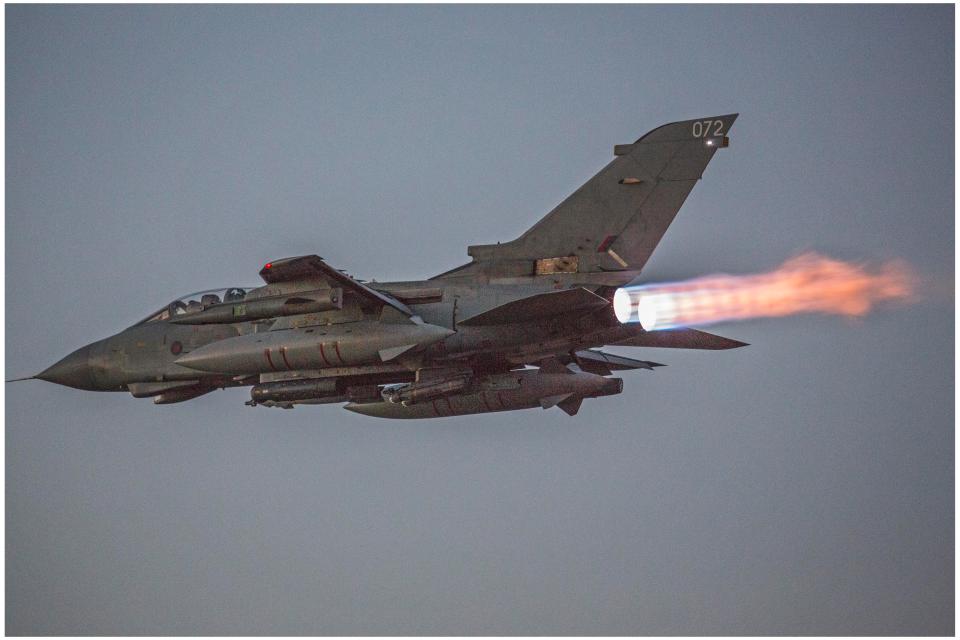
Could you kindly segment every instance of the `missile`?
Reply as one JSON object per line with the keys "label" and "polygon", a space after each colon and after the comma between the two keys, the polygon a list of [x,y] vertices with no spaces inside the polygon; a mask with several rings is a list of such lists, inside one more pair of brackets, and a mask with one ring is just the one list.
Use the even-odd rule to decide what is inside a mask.
{"label": "missile", "polygon": [[364,403],[352,402],[344,407],[356,413],[376,417],[410,419],[421,419],[493,412],[539,407],[546,408],[557,406],[572,415],[576,413],[583,398],[615,395],[622,392],[623,382],[620,378],[608,378],[584,372],[545,373],[539,370],[521,370],[479,378],[467,393],[457,393],[411,404],[386,401]]}
{"label": "missile", "polygon": [[128,390],[134,398],[142,398],[153,397],[179,389],[197,387],[200,383],[200,379],[194,379],[190,380],[169,381],[161,382],[150,382],[130,383],[126,386]]}
{"label": "missile", "polygon": [[211,343],[183,355],[176,360],[176,364],[202,371],[235,375],[285,371],[312,370],[388,362],[408,352],[413,352],[455,333],[443,327],[422,323],[400,323],[396,324],[361,321],[248,334]]}
{"label": "missile", "polygon": [[389,403],[401,403],[407,406],[452,394],[464,390],[468,383],[468,377],[460,376],[443,380],[424,382],[415,382],[384,389],[383,396]]}
{"label": "missile", "polygon": [[216,387],[196,385],[198,386],[174,388],[154,396],[153,401],[156,405],[172,404],[190,400],[213,391]]}

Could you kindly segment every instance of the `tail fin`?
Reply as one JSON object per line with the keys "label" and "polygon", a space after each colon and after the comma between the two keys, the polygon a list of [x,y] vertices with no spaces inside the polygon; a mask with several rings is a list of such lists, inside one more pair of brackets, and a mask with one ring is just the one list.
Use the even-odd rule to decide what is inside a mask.
{"label": "tail fin", "polygon": [[671,123],[652,130],[632,144],[618,145],[614,148],[615,159],[517,239],[501,244],[472,246],[467,249],[474,262],[442,274],[438,278],[479,273],[501,276],[545,275],[556,273],[613,271],[622,272],[624,283],[634,278],[641,270],[716,151],[728,145],[727,135],[738,114],[729,114]]}

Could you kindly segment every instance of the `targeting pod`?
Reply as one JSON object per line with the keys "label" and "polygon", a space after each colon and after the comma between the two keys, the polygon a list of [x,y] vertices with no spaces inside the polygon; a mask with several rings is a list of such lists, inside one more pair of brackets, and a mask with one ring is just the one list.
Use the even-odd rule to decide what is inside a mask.
{"label": "targeting pod", "polygon": [[264,403],[269,401],[280,402],[288,402],[302,400],[314,400],[322,398],[330,398],[329,402],[346,401],[345,397],[341,400],[342,395],[337,389],[336,378],[316,378],[314,379],[281,381],[256,385],[251,388],[251,398],[254,403]]}
{"label": "targeting pod", "polygon": [[290,408],[296,404],[326,404],[350,401],[359,402],[369,402],[380,398],[377,385],[363,385],[349,386],[343,389],[339,388],[335,378],[315,378],[282,381],[259,384],[251,388],[251,400],[245,404],[249,406],[263,405]]}

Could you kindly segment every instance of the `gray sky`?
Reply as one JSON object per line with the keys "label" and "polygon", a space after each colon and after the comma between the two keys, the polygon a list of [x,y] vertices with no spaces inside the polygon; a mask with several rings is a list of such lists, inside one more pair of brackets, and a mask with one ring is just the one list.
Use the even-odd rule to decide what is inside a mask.
{"label": "gray sky", "polygon": [[769,269],[804,248],[846,259],[907,258],[934,283],[922,303],[857,320],[805,317],[715,327],[715,331],[753,344],[731,352],[633,351],[670,367],[627,374],[624,394],[587,402],[575,420],[553,409],[408,423],[370,419],[332,406],[281,411],[243,407],[246,391],[230,390],[172,406],[30,382],[8,385],[6,409],[6,631],[15,634],[953,634],[954,570],[953,480],[954,26],[953,7],[708,7],[19,6],[6,6],[6,377],[34,374],[77,347],[120,330],[182,293],[253,282],[263,261],[312,252],[359,277],[387,280],[429,277],[466,261],[466,245],[513,239],[608,161],[613,147],[669,121],[740,111],[729,149],[717,155],[647,267],[649,279]]}

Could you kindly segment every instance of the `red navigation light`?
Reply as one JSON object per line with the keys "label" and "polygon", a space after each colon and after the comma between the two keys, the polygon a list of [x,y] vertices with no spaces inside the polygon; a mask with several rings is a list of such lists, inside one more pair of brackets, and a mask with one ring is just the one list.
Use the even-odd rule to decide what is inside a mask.
{"label": "red navigation light", "polygon": [[269,262],[265,264],[264,269],[271,269],[272,267],[272,263]]}

